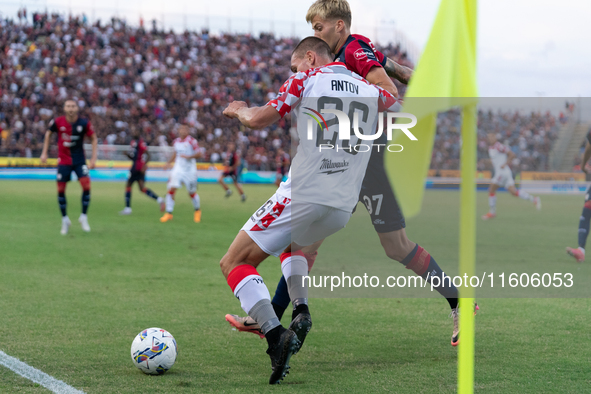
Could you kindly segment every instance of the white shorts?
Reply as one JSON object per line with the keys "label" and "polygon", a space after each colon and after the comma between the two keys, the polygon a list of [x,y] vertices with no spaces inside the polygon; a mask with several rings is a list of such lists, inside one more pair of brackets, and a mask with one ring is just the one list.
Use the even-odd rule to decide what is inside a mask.
{"label": "white shorts", "polygon": [[514,185],[514,181],[511,169],[507,166],[496,171],[492,180],[492,183],[501,187],[507,188]]}
{"label": "white shorts", "polygon": [[301,246],[308,246],[333,234],[345,227],[351,216],[351,213],[335,208],[323,205],[302,202],[294,203],[290,199],[275,193],[260,209],[255,212],[242,228],[263,251],[270,255],[278,256],[293,242]]}
{"label": "white shorts", "polygon": [[182,171],[173,169],[171,172],[167,187],[167,189],[173,188],[177,189],[181,187],[181,184],[184,184],[188,192],[192,193],[196,192],[197,188],[197,171]]}

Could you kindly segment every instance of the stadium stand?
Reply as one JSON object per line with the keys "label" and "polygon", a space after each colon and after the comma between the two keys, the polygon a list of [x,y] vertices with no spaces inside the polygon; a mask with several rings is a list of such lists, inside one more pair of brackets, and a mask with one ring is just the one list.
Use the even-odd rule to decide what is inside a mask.
{"label": "stadium stand", "polygon": [[[113,18],[106,23],[89,24],[86,18],[34,13],[32,23],[17,23],[7,19],[0,21],[0,68],[0,125],[1,131],[0,156],[38,157],[48,121],[61,111],[61,104],[66,97],[76,97],[83,115],[90,117],[99,136],[99,143],[109,145],[125,145],[130,142],[130,127],[140,127],[150,146],[166,145],[171,142],[180,121],[187,120],[197,131],[205,160],[214,163],[223,161],[224,149],[230,140],[237,140],[248,170],[274,170],[277,148],[290,149],[291,142],[289,118],[266,130],[245,130],[220,114],[230,100],[243,100],[255,105],[261,105],[274,96],[290,73],[288,60],[297,38],[279,39],[265,33],[255,38],[248,35],[210,35],[207,31],[174,33],[129,26],[124,21]],[[490,169],[485,138],[486,131],[494,130],[501,135],[501,142],[508,144],[517,156],[513,165],[514,170],[548,171],[548,155],[560,124],[560,120],[549,114],[533,114],[479,112],[478,169]],[[460,130],[461,117],[458,112],[451,111],[439,117],[432,163],[433,169],[459,169]],[[398,46],[378,47],[386,55],[407,66],[413,66]],[[405,87],[397,83],[400,92],[404,95]]]}

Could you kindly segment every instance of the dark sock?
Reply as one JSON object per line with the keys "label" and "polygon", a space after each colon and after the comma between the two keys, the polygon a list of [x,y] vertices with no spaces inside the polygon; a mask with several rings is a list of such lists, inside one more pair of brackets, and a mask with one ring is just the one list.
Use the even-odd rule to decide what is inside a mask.
{"label": "dark sock", "polygon": [[278,342],[280,337],[286,330],[283,326],[279,325],[266,333],[265,337],[267,340],[269,347],[271,347]]}
{"label": "dark sock", "polygon": [[294,309],[292,313],[292,320],[296,318],[298,314],[303,313],[309,313],[309,309],[307,304],[301,304],[294,308]]}
{"label": "dark sock", "polygon": [[89,206],[90,200],[90,190],[84,190],[82,194],[82,213],[85,214],[86,214]]}
{"label": "dark sock", "polygon": [[272,303],[273,307],[278,318],[281,319],[285,311],[288,307],[290,302],[290,298],[286,281],[284,277],[282,276],[277,286],[274,297],[273,296]]}
{"label": "dark sock", "polygon": [[147,196],[152,198],[153,199],[158,199],[158,196],[150,189],[146,188],[145,190],[144,188],[144,192]]}
{"label": "dark sock", "polygon": [[286,309],[286,308],[273,302],[271,303],[276,315],[280,321],[282,317]]}
{"label": "dark sock", "polygon": [[451,309],[455,309],[458,305],[458,298],[447,298],[447,300],[450,305]]}
{"label": "dark sock", "polygon": [[450,277],[447,276],[438,265],[432,256],[425,250],[417,244],[413,250],[401,262],[408,269],[412,270],[430,283],[433,277],[437,276],[440,280],[439,286],[432,287],[439,292],[442,296],[446,298],[451,308],[457,307],[459,294],[457,289],[453,284]]}
{"label": "dark sock", "polygon": [[585,248],[587,238],[589,233],[591,217],[591,209],[585,207],[582,212],[579,223],[578,240],[578,244],[580,248]]}
{"label": "dark sock", "polygon": [[125,197],[125,203],[127,208],[131,207],[130,206],[131,196],[131,192],[130,190],[126,190]]}
{"label": "dark sock", "polygon": [[62,217],[65,217],[67,214],[66,210],[67,206],[67,202],[66,200],[65,193],[64,192],[60,192],[59,194],[58,192],[58,202]]}

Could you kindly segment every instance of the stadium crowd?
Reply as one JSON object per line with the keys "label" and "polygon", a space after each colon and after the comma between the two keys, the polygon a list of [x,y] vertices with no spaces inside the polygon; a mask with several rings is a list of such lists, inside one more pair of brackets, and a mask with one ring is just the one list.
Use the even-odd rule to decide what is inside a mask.
{"label": "stadium crowd", "polygon": [[[484,111],[480,110],[478,114],[478,129],[477,170],[493,170],[488,153],[487,133],[493,132],[497,134],[498,140],[509,147],[516,157],[510,165],[514,174],[523,171],[549,171],[549,155],[562,123],[566,121],[565,117],[560,119],[549,113],[536,113],[522,114],[518,112]],[[459,110],[451,110],[438,116],[437,128],[431,165],[431,169],[448,170],[459,170],[461,141],[460,135],[462,118]]]}
{"label": "stadium crowd", "polygon": [[[129,26],[125,21],[113,18],[107,23],[90,24],[85,16],[71,17],[33,13],[31,23],[0,20],[0,124],[0,156],[38,157],[49,119],[61,115],[61,105],[66,98],[76,97],[82,115],[90,117],[101,144],[124,145],[130,142],[131,128],[139,127],[149,145],[169,145],[174,138],[180,121],[187,121],[191,124],[201,145],[205,161],[218,162],[223,160],[225,147],[229,141],[237,141],[248,170],[275,170],[277,149],[290,150],[291,140],[289,118],[265,130],[247,130],[221,115],[223,109],[231,100],[243,100],[254,105],[261,105],[273,97],[290,74],[289,59],[297,38],[280,38],[268,34],[252,37],[248,35],[211,35],[206,31],[177,34],[157,30],[155,24],[151,29]],[[492,129],[501,134],[499,139],[510,146],[517,156],[513,165],[514,170],[548,170],[548,155],[560,124],[552,115],[480,112],[479,119],[478,169],[489,169],[485,134]],[[461,118],[458,112],[451,111],[440,116],[433,154],[432,169],[459,169],[460,133]],[[378,47],[383,53],[402,64],[412,67],[410,62],[397,46]],[[404,95],[404,87],[396,82],[400,92]]]}
{"label": "stadium crowd", "polygon": [[[237,140],[249,169],[274,169],[277,148],[290,149],[289,118],[266,130],[241,130],[236,122],[222,116],[222,110],[231,100],[243,100],[255,105],[262,105],[274,96],[291,73],[289,59],[297,39],[289,38],[279,39],[267,34],[254,38],[248,35],[209,35],[207,31],[178,34],[130,26],[123,21],[114,18],[104,25],[100,21],[90,26],[85,17],[68,18],[58,15],[33,14],[34,24],[14,23],[8,20],[1,21],[0,42],[2,72],[0,76],[0,126],[4,130],[0,148],[0,155],[29,156],[38,154],[48,121],[61,113],[61,104],[68,96],[77,98],[83,116],[89,116],[102,144],[129,144],[131,127],[139,127],[150,145],[170,144],[180,121],[188,121],[193,127],[204,151],[204,160],[220,162],[228,141]],[[409,63],[395,46],[383,48],[385,53],[403,63]]]}

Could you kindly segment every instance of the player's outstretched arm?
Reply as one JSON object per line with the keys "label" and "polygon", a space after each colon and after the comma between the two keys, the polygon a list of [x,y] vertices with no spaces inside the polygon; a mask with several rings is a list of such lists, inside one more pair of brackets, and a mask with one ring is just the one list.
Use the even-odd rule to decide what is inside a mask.
{"label": "player's outstretched arm", "polygon": [[47,162],[48,152],[49,142],[51,135],[51,131],[47,130],[45,134],[43,145],[42,153],[40,157],[40,160],[43,165]]}
{"label": "player's outstretched arm", "polygon": [[269,105],[267,105],[260,107],[253,107],[249,108],[245,102],[241,101],[235,101],[230,103],[223,113],[226,116],[230,118],[237,118],[243,125],[252,129],[261,129],[270,125],[279,120],[281,117],[279,113],[276,109]]}
{"label": "player's outstretched arm", "polygon": [[166,170],[171,167],[172,163],[174,163],[176,159],[176,151],[174,151],[172,157],[166,162],[164,166],[164,170]]}
{"label": "player's outstretched arm", "polygon": [[197,159],[201,157],[202,155],[201,151],[197,152],[192,155],[181,155],[182,158],[191,160],[192,159]]}
{"label": "player's outstretched arm", "polygon": [[97,160],[98,152],[98,139],[96,133],[93,133],[91,137],[92,141],[91,140],[92,146],[92,155],[89,164],[89,169],[94,169]]}
{"label": "player's outstretched arm", "polygon": [[588,173],[587,167],[587,164],[591,158],[591,144],[588,142],[587,141],[583,157],[583,159],[581,167],[583,171],[583,172]]}
{"label": "player's outstretched arm", "polygon": [[365,78],[367,81],[387,91],[395,97],[398,98],[399,96],[398,91],[396,87],[393,82],[382,67],[375,66],[368,72]]}
{"label": "player's outstretched arm", "polygon": [[413,73],[413,70],[408,67],[399,64],[393,60],[388,57],[384,68],[387,74],[391,77],[396,79],[400,82],[404,84],[408,85]]}

